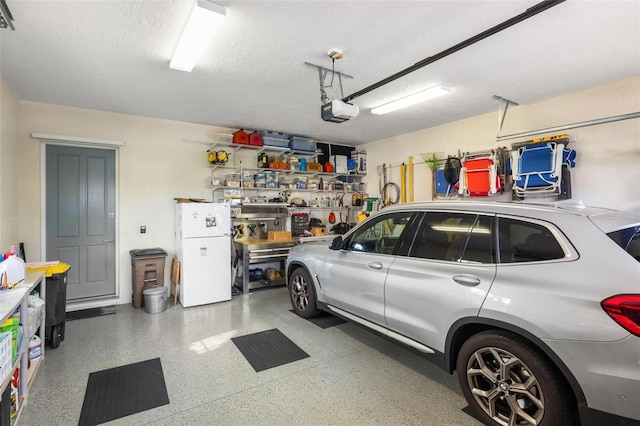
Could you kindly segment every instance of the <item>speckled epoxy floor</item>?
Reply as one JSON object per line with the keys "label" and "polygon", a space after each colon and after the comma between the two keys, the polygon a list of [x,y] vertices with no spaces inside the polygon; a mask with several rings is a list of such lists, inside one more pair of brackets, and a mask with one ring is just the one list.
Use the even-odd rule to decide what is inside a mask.
{"label": "speckled epoxy floor", "polygon": [[[166,311],[158,314],[148,314],[129,305],[118,305],[116,314],[66,322],[65,339],[57,349],[48,348],[19,420],[19,425],[72,425],[78,423],[88,376],[92,372],[158,357],[162,363],[170,404],[113,421],[113,425],[211,425],[215,424],[234,425],[307,425],[417,424],[432,425],[480,425],[461,410],[466,404],[455,378],[413,353],[351,323],[323,329],[289,312],[290,306],[285,288],[275,288],[235,297],[229,302],[190,308],[170,305]],[[256,373],[232,343],[231,338],[277,327],[311,357],[292,363]]]}

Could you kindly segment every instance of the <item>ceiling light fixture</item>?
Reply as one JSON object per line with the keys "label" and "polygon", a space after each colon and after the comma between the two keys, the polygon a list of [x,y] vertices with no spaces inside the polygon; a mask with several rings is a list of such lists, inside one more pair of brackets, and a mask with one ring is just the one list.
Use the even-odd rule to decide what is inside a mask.
{"label": "ceiling light fixture", "polygon": [[225,7],[211,2],[207,0],[196,0],[187,24],[184,29],[169,65],[169,68],[189,72],[191,72],[210,40],[220,26],[226,14]]}
{"label": "ceiling light fixture", "polygon": [[423,102],[450,93],[450,88],[445,85],[441,84],[427,89],[402,98],[371,108],[371,114],[381,115]]}

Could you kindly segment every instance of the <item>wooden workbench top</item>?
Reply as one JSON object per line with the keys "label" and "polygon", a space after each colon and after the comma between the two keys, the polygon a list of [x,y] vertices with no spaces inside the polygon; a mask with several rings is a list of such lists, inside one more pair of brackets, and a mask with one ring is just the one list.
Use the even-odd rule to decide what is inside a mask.
{"label": "wooden workbench top", "polygon": [[330,235],[322,237],[294,237],[288,240],[278,241],[271,240],[265,239],[258,239],[238,240],[234,240],[234,244],[235,243],[242,245],[272,244],[293,243],[307,242],[322,241],[331,241],[337,235]]}

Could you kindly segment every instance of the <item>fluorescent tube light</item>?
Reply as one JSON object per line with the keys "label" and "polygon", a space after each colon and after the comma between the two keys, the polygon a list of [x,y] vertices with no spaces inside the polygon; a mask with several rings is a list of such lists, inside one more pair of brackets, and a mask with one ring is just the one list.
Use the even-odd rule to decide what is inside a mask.
{"label": "fluorescent tube light", "polygon": [[226,14],[226,8],[206,0],[197,0],[193,8],[187,24],[184,29],[169,65],[171,69],[191,72],[193,68],[214,34],[220,26]]}
{"label": "fluorescent tube light", "polygon": [[438,97],[442,95],[450,93],[450,87],[441,84],[430,88],[405,97],[377,106],[371,109],[371,113],[378,115],[384,114],[403,108]]}

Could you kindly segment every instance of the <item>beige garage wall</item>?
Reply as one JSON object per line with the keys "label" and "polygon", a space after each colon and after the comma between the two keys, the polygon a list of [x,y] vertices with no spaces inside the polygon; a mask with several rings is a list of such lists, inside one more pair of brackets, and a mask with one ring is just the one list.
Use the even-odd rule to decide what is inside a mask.
{"label": "beige garage wall", "polygon": [[[174,197],[196,197],[211,199],[211,191],[206,187],[209,175],[204,146],[182,143],[182,139],[209,140],[221,129],[216,127],[20,101],[12,93],[8,100],[2,96],[2,150],[0,191],[2,230],[20,228],[18,235],[12,231],[0,240],[3,245],[25,241],[28,260],[46,260],[40,258],[41,236],[41,143],[30,136],[34,132],[125,141],[125,145],[118,149],[118,177],[119,191],[118,206],[119,228],[117,237],[119,303],[131,303],[130,249],[158,246],[168,250],[170,258],[174,253]],[[633,119],[615,123],[569,130],[574,140],[571,145],[578,153],[577,166],[572,172],[574,199],[581,199],[587,204],[626,209],[639,209],[640,191],[636,183],[640,180],[640,119]],[[442,150],[447,154],[486,149],[515,142],[496,143],[497,113],[482,116],[364,145],[368,153],[369,174],[366,178],[371,195],[377,196],[378,178],[375,167],[384,162],[398,165],[412,155],[415,159],[415,200],[429,200],[431,191],[431,179],[419,153]],[[640,111],[640,77],[529,105],[510,107],[502,135]],[[398,167],[392,169],[391,179],[399,183]],[[20,193],[15,195],[16,181],[5,176],[18,177]],[[143,225],[147,227],[147,234],[140,234],[138,228]],[[169,277],[167,264],[164,276]],[[15,205],[19,198],[19,210]]]}
{"label": "beige garage wall", "polygon": [[[124,145],[118,149],[118,209],[119,227],[117,235],[117,246],[119,303],[131,303],[131,271],[129,250],[138,248],[161,247],[169,253],[168,260],[175,254],[174,231],[174,197],[204,198],[211,201],[211,192],[207,187],[207,178],[211,175],[206,159],[206,146],[183,143],[181,139],[210,140],[219,129],[215,127],[73,108],[20,101],[20,112],[21,174],[21,236],[26,243],[28,257],[32,260],[40,259],[41,235],[41,198],[40,193],[42,181],[41,168],[41,142],[31,137],[33,132],[124,141]],[[165,270],[165,278],[170,278],[168,261]],[[146,226],[146,234],[139,233],[140,226]]]}
{"label": "beige garage wall", "polygon": [[19,241],[19,179],[20,175],[19,160],[18,119],[18,100],[13,92],[4,81],[0,78],[0,252],[4,252],[12,245],[16,245],[17,250]]}
{"label": "beige garage wall", "polygon": [[[534,136],[536,137],[567,132],[573,139],[569,146],[577,151],[576,166],[571,172],[573,199],[582,201],[587,205],[634,210],[640,210],[640,154],[640,118]],[[414,197],[416,201],[431,199],[431,175],[419,154],[440,151],[447,155],[456,155],[458,150],[470,152],[505,146],[510,147],[511,143],[534,138],[532,136],[496,143],[498,115],[496,102],[496,112],[453,123],[367,144],[360,147],[367,151],[368,168],[369,172],[366,180],[371,196],[378,196],[379,181],[375,166],[385,163],[395,166],[408,161],[408,156],[414,156],[415,168]],[[608,85],[557,97],[533,104],[509,108],[503,128],[499,135],[507,135],[629,113],[640,112],[640,76]],[[400,184],[400,169],[394,166],[391,170],[391,180]],[[506,194],[501,196],[477,197],[472,199],[510,200],[511,196]]]}

